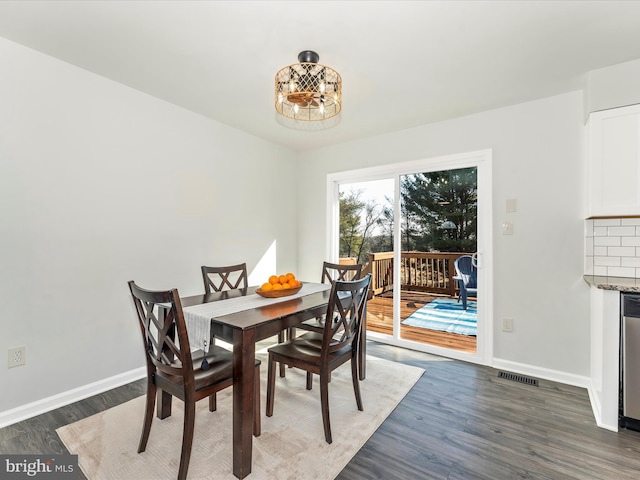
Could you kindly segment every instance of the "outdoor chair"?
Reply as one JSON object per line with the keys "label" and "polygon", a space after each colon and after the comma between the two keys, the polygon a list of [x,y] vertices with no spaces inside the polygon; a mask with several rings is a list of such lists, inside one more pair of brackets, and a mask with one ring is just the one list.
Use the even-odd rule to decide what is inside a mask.
{"label": "outdoor chair", "polygon": [[477,268],[473,265],[472,256],[468,255],[464,255],[456,259],[454,263],[456,272],[456,278],[458,281],[460,292],[460,300],[462,301],[463,309],[466,310],[468,297],[477,297]]}

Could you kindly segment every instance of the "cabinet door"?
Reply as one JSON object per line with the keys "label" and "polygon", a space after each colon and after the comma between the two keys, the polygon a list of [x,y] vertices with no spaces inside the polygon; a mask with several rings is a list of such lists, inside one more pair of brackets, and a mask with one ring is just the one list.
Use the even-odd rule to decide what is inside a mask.
{"label": "cabinet door", "polygon": [[630,106],[592,113],[589,118],[588,133],[589,142],[588,151],[588,203],[591,216],[604,215],[640,215],[640,105]]}

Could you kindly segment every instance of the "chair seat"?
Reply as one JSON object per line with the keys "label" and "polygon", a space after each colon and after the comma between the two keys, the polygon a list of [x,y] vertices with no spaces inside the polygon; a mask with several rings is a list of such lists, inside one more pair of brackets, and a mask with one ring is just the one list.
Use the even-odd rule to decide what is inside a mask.
{"label": "chair seat", "polygon": [[[233,378],[233,353],[221,347],[213,345],[208,353],[199,350],[192,352],[194,371],[195,390],[197,391],[210,386],[213,383],[217,383],[224,380]],[[156,375],[158,386],[170,387],[167,390],[172,387],[181,387],[182,383],[182,377],[171,376],[157,370]],[[206,358],[208,365],[208,369],[202,370],[202,361]],[[255,364],[257,367],[261,364],[260,360],[256,359]]]}
{"label": "chair seat", "polygon": [[[311,332],[306,333],[287,342],[279,344],[269,348],[268,352],[280,357],[293,358],[297,360],[311,365],[320,363],[323,335]],[[349,344],[347,346],[329,355],[329,363],[332,363],[332,359],[341,357],[352,348]]]}

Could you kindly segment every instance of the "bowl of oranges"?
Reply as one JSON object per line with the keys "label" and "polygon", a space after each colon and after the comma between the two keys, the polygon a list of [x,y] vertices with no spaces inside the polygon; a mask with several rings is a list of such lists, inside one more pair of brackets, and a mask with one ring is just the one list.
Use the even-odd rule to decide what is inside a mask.
{"label": "bowl of oranges", "polygon": [[267,298],[275,298],[293,295],[300,291],[302,287],[302,283],[298,281],[293,273],[289,273],[281,275],[271,275],[267,282],[263,283],[256,291],[257,294]]}

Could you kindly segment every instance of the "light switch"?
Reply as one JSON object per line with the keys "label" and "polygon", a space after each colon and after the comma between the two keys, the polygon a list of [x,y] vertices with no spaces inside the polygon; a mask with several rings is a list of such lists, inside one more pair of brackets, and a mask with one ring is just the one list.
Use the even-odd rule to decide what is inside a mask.
{"label": "light switch", "polygon": [[513,223],[509,221],[506,221],[502,223],[502,234],[505,235],[513,235]]}
{"label": "light switch", "polygon": [[516,212],[516,200],[515,198],[511,198],[506,200],[506,211],[507,213],[511,213]]}

